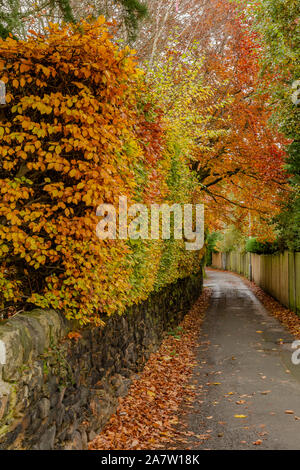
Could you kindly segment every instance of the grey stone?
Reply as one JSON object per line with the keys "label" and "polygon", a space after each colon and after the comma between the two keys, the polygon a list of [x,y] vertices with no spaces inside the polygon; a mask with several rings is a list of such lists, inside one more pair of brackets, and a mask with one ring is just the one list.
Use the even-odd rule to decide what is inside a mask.
{"label": "grey stone", "polygon": [[0,327],[0,339],[6,350],[6,362],[2,368],[2,377],[5,381],[9,381],[16,380],[20,378],[20,369],[23,363],[23,349],[20,336],[20,330],[12,325],[7,323]]}
{"label": "grey stone", "polygon": [[40,418],[42,419],[46,418],[49,414],[50,410],[50,403],[49,399],[45,398],[42,398],[38,404],[39,414]]}
{"label": "grey stone", "polygon": [[65,448],[65,450],[83,450],[83,447],[81,434],[79,431],[75,431],[73,435],[71,440],[68,443]]}
{"label": "grey stone", "polygon": [[89,432],[88,436],[89,442],[93,441],[97,436],[96,432],[92,430],[92,431]]}
{"label": "grey stone", "polygon": [[7,411],[7,407],[9,399],[8,395],[4,395],[1,397],[0,395],[0,421],[6,413]]}
{"label": "grey stone", "polygon": [[80,433],[81,433],[82,447],[83,450],[87,450],[88,448],[88,439],[87,434],[85,430],[81,430]]}
{"label": "grey stone", "polygon": [[39,445],[39,449],[42,450],[53,450],[54,448],[54,443],[56,431],[56,426],[54,425],[51,427],[41,436]]}
{"label": "grey stone", "polygon": [[131,384],[131,380],[130,379],[126,379],[124,378],[120,386],[117,388],[116,393],[117,397],[123,397],[127,394]]}

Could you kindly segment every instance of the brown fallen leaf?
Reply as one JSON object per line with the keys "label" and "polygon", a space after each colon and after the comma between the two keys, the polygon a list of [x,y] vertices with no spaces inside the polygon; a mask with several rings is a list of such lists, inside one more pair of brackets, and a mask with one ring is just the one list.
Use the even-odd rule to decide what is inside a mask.
{"label": "brown fallen leaf", "polygon": [[294,414],[294,411],[292,410],[285,410],[285,414]]}
{"label": "brown fallen leaf", "polygon": [[156,393],[151,390],[147,390],[147,395],[151,397],[152,398],[154,398],[156,395]]}
{"label": "brown fallen leaf", "polygon": [[163,355],[162,360],[167,361],[173,360],[172,359],[172,357],[168,356],[164,356]]}
{"label": "brown fallen leaf", "polygon": [[203,434],[201,435],[195,435],[194,437],[200,440],[206,440],[210,438],[211,438],[211,436],[207,434]]}
{"label": "brown fallen leaf", "polygon": [[157,421],[153,423],[155,427],[162,428],[163,426],[163,425],[162,421]]}
{"label": "brown fallen leaf", "polygon": [[255,441],[251,444],[256,445],[261,445],[263,441],[262,440],[258,440],[256,441]]}

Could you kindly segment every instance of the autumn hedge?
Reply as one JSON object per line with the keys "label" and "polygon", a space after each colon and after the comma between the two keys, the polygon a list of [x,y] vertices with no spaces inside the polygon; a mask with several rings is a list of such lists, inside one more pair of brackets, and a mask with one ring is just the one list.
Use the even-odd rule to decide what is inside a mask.
{"label": "autumn hedge", "polygon": [[0,210],[0,308],[4,316],[28,305],[60,309],[69,319],[74,318],[83,323],[102,323],[101,314],[122,313],[127,306],[147,298],[150,292],[199,269],[199,253],[186,252],[182,241],[142,241],[98,240],[95,229],[98,222],[96,209],[100,203],[117,204],[120,195],[126,195],[129,202],[157,203],[175,201],[179,193],[185,202],[192,201],[191,183],[188,177],[189,171],[168,129],[164,127],[158,105],[151,97],[142,72],[137,67],[130,49],[121,50],[111,41],[103,17],[95,23],[61,27],[52,25],[46,37],[32,34],[28,40],[16,42],[12,37],[0,41],[0,79],[6,83],[7,104],[0,112],[0,189],[1,193]]}

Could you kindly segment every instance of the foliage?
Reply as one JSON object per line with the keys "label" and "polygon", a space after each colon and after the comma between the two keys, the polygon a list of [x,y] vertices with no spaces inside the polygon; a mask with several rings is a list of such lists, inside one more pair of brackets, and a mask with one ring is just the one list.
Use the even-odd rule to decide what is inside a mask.
{"label": "foliage", "polygon": [[136,39],[139,23],[142,19],[146,17],[147,13],[147,8],[144,4],[137,0],[119,0],[123,7],[124,11],[124,22],[128,32],[128,36],[129,42],[131,42]]}
{"label": "foliage", "polygon": [[140,22],[147,16],[147,9],[146,5],[138,0],[91,0],[79,2],[68,0],[38,0],[34,2],[27,0],[0,0],[0,35],[4,40],[10,32],[20,39],[25,39],[28,33],[28,29],[31,28],[43,34],[49,25],[49,21],[61,23],[75,23],[81,19],[96,18],[101,14],[105,14],[106,17],[114,20],[118,23],[119,29],[124,30],[123,34],[126,38],[127,42],[132,42],[136,37]]}
{"label": "foliage", "polygon": [[[121,312],[129,305],[147,298],[150,292],[193,272],[199,268],[199,253],[186,252],[182,240],[98,241],[95,232],[97,206],[101,203],[118,204],[119,195],[126,195],[129,203],[204,203],[207,230],[211,232],[235,225],[241,239],[252,234],[270,242],[275,237],[271,221],[285,203],[290,190],[283,167],[285,138],[266,127],[271,114],[269,92],[258,96],[260,48],[256,37],[232,2],[213,1],[221,7],[214,10],[204,1],[202,33],[207,28],[211,44],[217,44],[213,17],[222,34],[219,48],[208,47],[192,21],[180,34],[171,33],[171,24],[163,24],[164,51],[162,55],[150,52],[146,74],[137,68],[128,46],[121,50],[113,43],[103,18],[65,26],[51,25],[46,37],[34,32],[26,41],[17,41],[10,37],[0,43],[2,53],[0,78],[7,82],[7,104],[0,118],[1,157],[0,170],[2,200],[0,204],[0,231],[2,307],[11,309],[11,304],[28,302],[38,306],[59,308],[70,318],[76,318],[82,322],[99,321],[98,312]],[[161,5],[158,21],[174,6],[171,1]],[[121,2],[127,8],[138,8],[136,2]],[[298,163],[296,158],[290,161],[290,172]],[[79,12],[74,8],[74,19],[78,18]],[[178,24],[182,22],[175,9]]]}
{"label": "foliage", "polygon": [[281,212],[275,220],[277,223],[277,228],[279,232],[278,241],[282,249],[287,249],[296,251],[300,251],[300,142],[296,140],[287,148],[289,157],[287,161],[287,168],[291,176],[291,181],[294,189],[289,199],[283,206]]}
{"label": "foliage", "polygon": [[276,243],[264,242],[260,242],[255,238],[249,238],[246,242],[246,252],[248,252],[260,254],[271,254],[275,253],[278,249]]}
{"label": "foliage", "polygon": [[[192,42],[187,50],[182,51],[181,37],[172,34],[167,42],[165,55],[153,61],[152,68],[148,68],[148,77],[152,82],[157,97],[162,97],[161,102],[166,124],[180,144],[188,164],[192,170],[198,183],[195,187],[194,200],[206,204],[206,223],[210,230],[220,230],[225,225],[234,223],[244,234],[248,232],[249,211],[251,215],[253,231],[262,238],[271,238],[275,235],[268,227],[274,214],[279,212],[281,202],[286,199],[288,192],[287,177],[282,167],[285,156],[283,149],[284,138],[267,127],[270,112],[266,104],[269,97],[254,95],[259,82],[258,47],[255,36],[250,32],[248,27],[230,6],[227,11],[227,20],[223,18],[224,8],[215,12],[217,24],[224,22],[221,31],[226,35],[226,46],[221,54],[213,54],[210,50],[207,56],[199,57],[199,53],[204,47],[200,38]],[[209,22],[206,27],[213,28]]]}
{"label": "foliage", "polygon": [[269,89],[272,99],[270,103],[273,109],[273,121],[277,123],[280,129],[284,134],[293,139],[299,135],[299,116],[299,106],[295,106],[291,98],[293,92],[292,85],[294,81],[299,79],[300,75],[300,70],[299,55],[300,51],[299,16],[299,5],[297,1],[293,0],[259,0],[252,5],[250,13],[254,18],[254,25],[262,40],[262,48],[261,59],[262,73],[265,79],[263,85]]}
{"label": "foliage", "polygon": [[[163,63],[168,58],[168,54],[175,51],[179,53],[184,54],[191,51],[196,43],[194,50],[198,58],[203,57],[208,64],[217,55],[221,57],[230,39],[231,32],[229,27],[234,6],[231,1],[223,0],[143,0],[148,9],[147,21],[141,22],[136,40],[133,46],[138,52],[141,65],[151,70],[154,63]],[[210,71],[206,67],[206,78],[209,79]]]}
{"label": "foliage", "polygon": [[70,4],[70,0],[39,0],[35,3],[25,0],[24,2],[20,2],[20,0],[0,0],[0,35],[4,40],[11,33],[19,37],[25,37],[27,33],[27,29],[26,22],[32,21],[33,14],[38,19],[42,17],[42,15],[49,16],[57,14],[60,15],[62,20],[66,22],[75,22],[75,18]]}
{"label": "foliage", "polygon": [[300,234],[299,229],[300,211],[299,192],[300,152],[300,105],[296,101],[299,97],[299,87],[300,67],[299,56],[300,52],[299,5],[297,1],[291,0],[261,0],[252,4],[249,14],[254,17],[254,26],[261,39],[261,52],[260,61],[263,80],[261,87],[268,89],[270,95],[269,104],[272,114],[272,121],[292,142],[288,148],[287,169],[291,176],[293,191],[288,201],[283,204],[282,212],[276,218],[279,234],[279,242],[282,248],[300,250]]}
{"label": "foliage", "polygon": [[231,225],[224,229],[220,235],[216,243],[216,247],[217,251],[224,252],[230,252],[236,250],[243,250],[245,243],[245,238],[235,225]]}
{"label": "foliage", "polygon": [[63,21],[68,22],[74,22],[76,21],[74,16],[72,10],[70,3],[70,0],[50,0],[50,6],[56,7],[55,6],[57,5],[60,10],[62,14]]}
{"label": "foliage", "polygon": [[283,207],[281,212],[275,220],[277,223],[278,237],[277,241],[281,250],[288,249],[292,251],[300,251],[300,200],[299,189],[297,189]]}
{"label": "foliage", "polygon": [[73,0],[72,2],[73,12],[77,19],[93,17],[94,19],[101,15],[102,15],[113,24],[114,39],[127,44],[132,43],[136,38],[142,24],[148,15],[147,0],[84,0],[77,2]]}
{"label": "foliage", "polygon": [[164,112],[164,119],[176,140],[177,144],[181,143],[183,148],[189,151],[189,157],[192,158],[192,152],[195,146],[195,141],[202,137],[202,128],[205,139],[208,139],[222,135],[222,131],[211,131],[208,124],[211,118],[211,113],[217,109],[222,107],[223,103],[211,108],[209,113],[205,112],[208,98],[213,94],[214,90],[205,84],[204,78],[202,70],[203,60],[193,57],[193,53],[189,52],[179,55],[174,52],[169,54],[164,63],[154,63],[153,68],[148,74],[148,79],[153,82],[153,92],[155,97],[160,100],[160,105]]}
{"label": "foliage", "polygon": [[222,235],[220,232],[216,231],[215,232],[211,232],[206,235],[206,247],[205,264],[209,267],[212,263],[212,253],[217,251],[217,245],[218,241],[222,239]]}
{"label": "foliage", "polygon": [[284,140],[282,136],[267,127],[270,114],[267,104],[268,97],[254,95],[259,83],[258,55],[259,51],[255,35],[251,34],[246,24],[236,16],[231,19],[231,40],[227,45],[227,54],[221,58],[215,57],[212,64],[215,75],[215,85],[216,93],[211,101],[216,104],[228,96],[225,106],[220,107],[214,115],[213,129],[223,131],[223,136],[208,140],[200,139],[204,145],[200,146],[196,155],[199,161],[198,172],[203,184],[207,203],[213,207],[213,217],[225,221],[227,226],[233,223],[244,233],[248,232],[249,213],[251,214],[252,230],[262,238],[274,236],[268,227],[273,214],[279,212],[281,200],[286,198],[287,178],[282,168],[285,155],[282,149]]}
{"label": "foliage", "polygon": [[[186,200],[192,200],[188,192],[188,169],[182,164],[174,168],[172,148],[166,146],[166,135],[161,122],[161,116],[148,95],[142,72],[137,69],[128,48],[121,51],[110,40],[104,20],[101,16],[94,25],[83,22],[78,26],[52,26],[47,37],[33,36],[26,41],[16,41],[10,38],[0,43],[1,53],[0,74],[7,87],[7,105],[0,121],[1,152],[0,179],[2,199],[0,203],[0,234],[2,307],[18,302],[59,309],[68,316],[84,323],[92,321],[102,323],[98,313],[122,312],[129,304],[145,299],[154,288],[159,288],[179,277],[184,277],[199,268],[199,253],[190,255],[186,260],[181,241],[175,242],[171,252],[167,243],[160,241],[131,242],[116,240],[97,240],[95,229],[97,224],[96,209],[101,203],[110,203],[117,207],[119,195],[127,196],[129,205],[137,200],[146,204],[173,201],[168,184],[176,177],[178,187],[186,188]],[[157,276],[162,258],[169,265],[168,276]]]}

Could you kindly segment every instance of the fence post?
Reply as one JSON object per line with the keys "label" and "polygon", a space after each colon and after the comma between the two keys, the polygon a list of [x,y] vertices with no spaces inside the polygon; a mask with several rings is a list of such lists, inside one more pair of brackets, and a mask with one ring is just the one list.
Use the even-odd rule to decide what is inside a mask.
{"label": "fence post", "polygon": [[222,251],[221,256],[221,262],[222,260],[221,268],[224,270],[226,270],[226,253],[223,253]]}
{"label": "fence post", "polygon": [[249,252],[249,280],[252,281],[252,261],[251,252]]}

